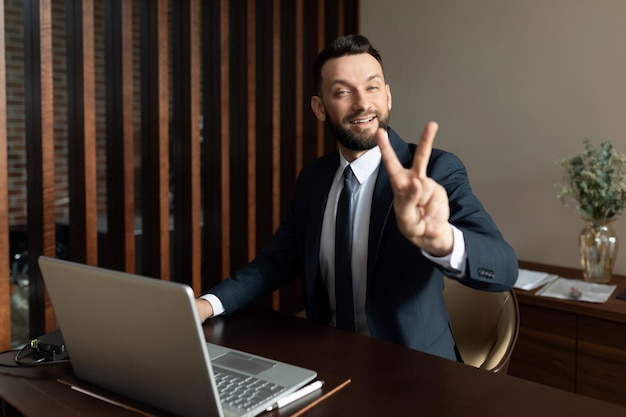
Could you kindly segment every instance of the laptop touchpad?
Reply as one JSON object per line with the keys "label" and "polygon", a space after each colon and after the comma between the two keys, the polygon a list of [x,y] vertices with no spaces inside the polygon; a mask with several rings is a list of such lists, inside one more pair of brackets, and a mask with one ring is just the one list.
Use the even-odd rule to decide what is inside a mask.
{"label": "laptop touchpad", "polygon": [[234,352],[230,352],[212,360],[212,364],[219,365],[254,375],[271,368],[276,364],[273,362],[250,356]]}

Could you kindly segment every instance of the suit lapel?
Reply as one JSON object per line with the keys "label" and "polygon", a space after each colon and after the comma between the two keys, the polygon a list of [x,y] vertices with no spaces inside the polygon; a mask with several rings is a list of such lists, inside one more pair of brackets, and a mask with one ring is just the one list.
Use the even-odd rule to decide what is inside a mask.
{"label": "suit lapel", "polygon": [[307,210],[308,213],[306,223],[312,232],[306,234],[305,253],[305,271],[311,272],[314,279],[306,280],[308,286],[309,294],[315,294],[314,288],[320,275],[319,266],[319,258],[322,226],[324,214],[330,189],[336,172],[339,165],[339,151],[336,151],[327,158],[320,160],[321,165],[316,171],[315,179],[312,184],[306,185],[310,188],[309,193],[311,198],[306,201],[311,205]]}
{"label": "suit lapel", "polygon": [[[380,251],[380,243],[383,230],[389,218],[393,206],[393,192],[390,185],[388,172],[381,161],[374,189],[371,208],[369,237],[368,252],[367,285],[369,289],[372,284],[374,268]],[[405,167],[411,163],[412,159],[412,155],[406,143],[389,127],[388,132],[390,142],[397,155],[399,160]]]}

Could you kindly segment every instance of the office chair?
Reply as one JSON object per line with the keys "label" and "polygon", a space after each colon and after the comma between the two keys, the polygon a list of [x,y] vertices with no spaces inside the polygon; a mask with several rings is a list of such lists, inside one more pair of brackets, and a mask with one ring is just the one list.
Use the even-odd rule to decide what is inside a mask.
{"label": "office chair", "polygon": [[465,364],[496,373],[507,374],[511,355],[517,340],[519,325],[519,310],[516,296],[512,290],[504,292],[492,292],[476,290],[466,286],[453,279],[445,278],[444,296],[450,316],[452,329],[461,356]]}

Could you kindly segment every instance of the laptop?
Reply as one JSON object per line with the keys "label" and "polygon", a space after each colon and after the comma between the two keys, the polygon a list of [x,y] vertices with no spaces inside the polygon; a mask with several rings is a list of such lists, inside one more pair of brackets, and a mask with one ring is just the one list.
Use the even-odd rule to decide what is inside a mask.
{"label": "laptop", "polygon": [[[310,382],[317,376],[315,371],[206,342],[191,288],[184,284],[139,276],[42,256],[38,260],[75,375],[78,379],[179,416],[238,417],[255,416],[284,397]],[[240,404],[217,393],[222,380],[241,378],[240,374],[264,388],[255,389],[269,396],[257,404]],[[247,393],[240,397],[250,401],[255,396]]]}

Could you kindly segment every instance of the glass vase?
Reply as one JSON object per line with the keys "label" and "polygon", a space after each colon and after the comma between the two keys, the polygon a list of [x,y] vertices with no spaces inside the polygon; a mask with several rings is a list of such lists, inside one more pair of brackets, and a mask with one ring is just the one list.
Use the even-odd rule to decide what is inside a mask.
{"label": "glass vase", "polygon": [[615,219],[586,219],[586,224],[579,236],[579,246],[581,258],[581,263],[583,278],[587,282],[606,283],[610,282],[617,254],[619,243],[618,238],[611,226],[611,222]]}

